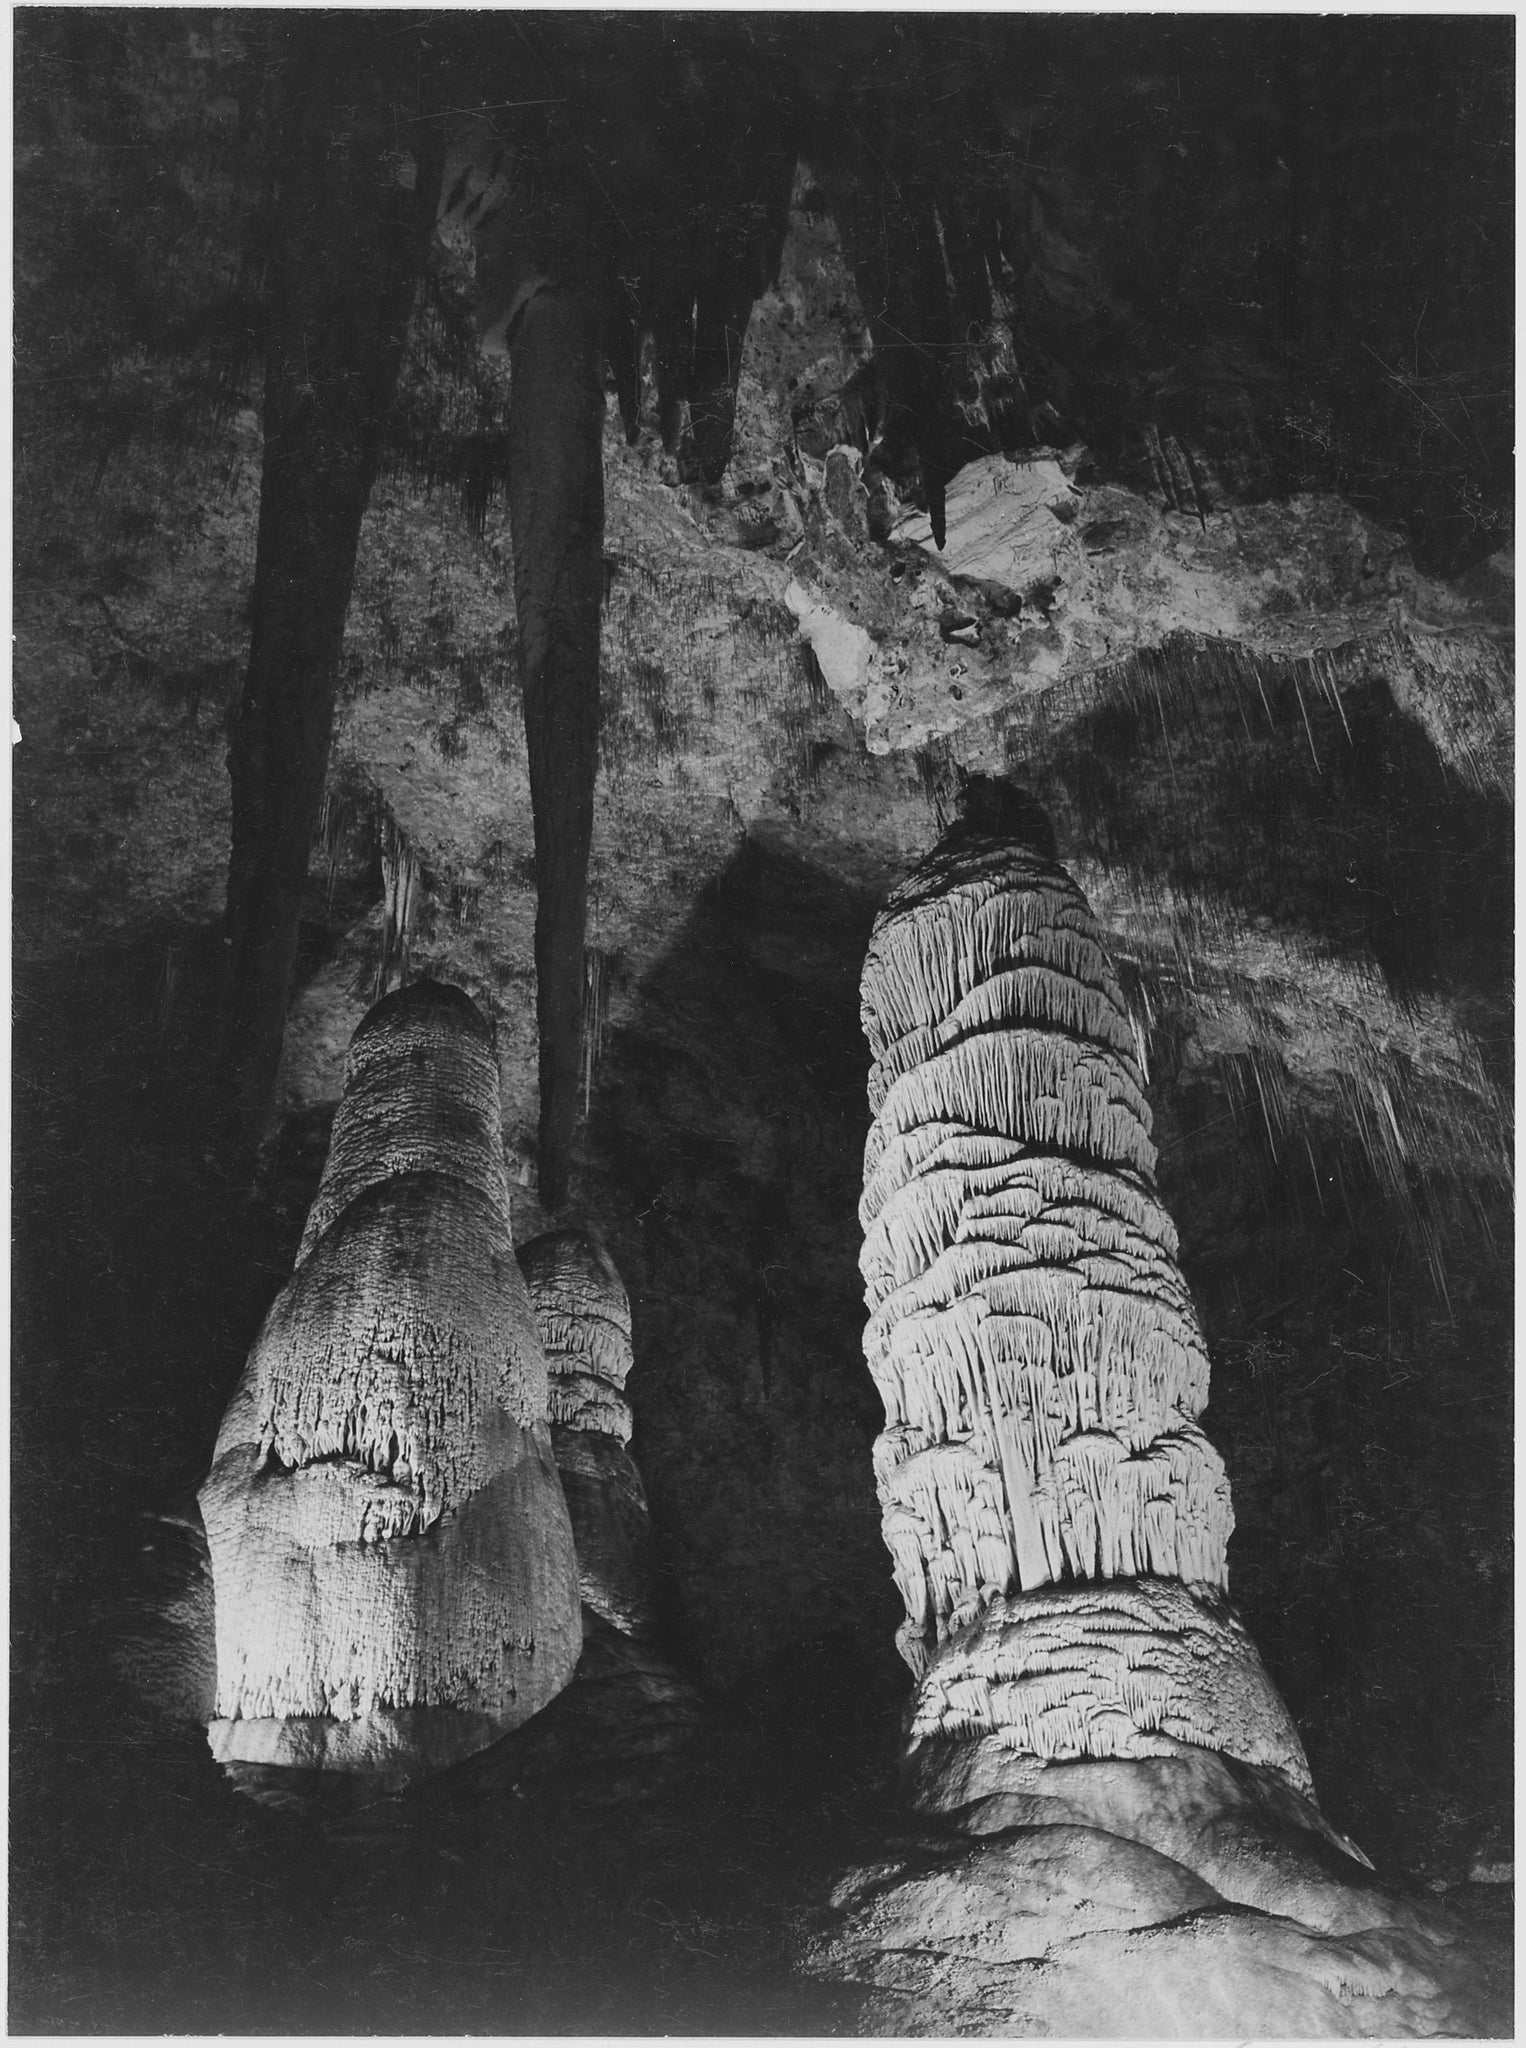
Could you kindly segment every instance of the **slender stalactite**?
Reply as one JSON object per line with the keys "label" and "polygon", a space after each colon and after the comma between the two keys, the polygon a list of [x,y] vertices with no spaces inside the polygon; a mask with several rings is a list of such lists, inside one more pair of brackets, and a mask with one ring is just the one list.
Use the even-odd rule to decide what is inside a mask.
{"label": "slender stalactite", "polygon": [[308,864],[322,799],[339,659],[362,516],[375,475],[439,181],[439,137],[427,113],[428,70],[411,31],[363,45],[337,17],[299,18],[280,78],[286,102],[276,156],[278,184],[270,242],[263,455],[250,654],[230,750],[232,841],[227,900],[229,959],[224,1058],[232,1130],[243,1146],[257,1140],[266,1117],[280,1053]]}
{"label": "slender stalactite", "polygon": [[537,280],[509,332],[512,373],[509,490],[537,877],[535,945],[540,1069],[539,1192],[545,1206],[554,1209],[566,1202],[580,1082],[584,944],[598,736],[603,520],[602,434],[605,409],[597,300],[583,289]]}
{"label": "slender stalactite", "polygon": [[[539,1196],[550,1211],[566,1205],[582,1072],[581,1033],[588,869],[598,753],[600,608],[603,594],[604,354],[612,358],[628,434],[636,430],[641,347],[651,336],[665,435],[684,475],[714,485],[727,467],[748,316],[779,267],[795,161],[793,116],[783,105],[785,72],[765,33],[750,65],[739,70],[730,45],[718,56],[696,23],[683,28],[655,39],[639,26],[601,27],[592,44],[573,24],[540,22],[517,37],[549,97],[527,104],[502,131],[468,119],[453,134],[441,214],[469,228],[475,245],[478,330],[485,348],[506,347],[511,365],[507,479],[537,878],[536,956],[540,1075]],[[490,34],[483,61],[498,63]]]}

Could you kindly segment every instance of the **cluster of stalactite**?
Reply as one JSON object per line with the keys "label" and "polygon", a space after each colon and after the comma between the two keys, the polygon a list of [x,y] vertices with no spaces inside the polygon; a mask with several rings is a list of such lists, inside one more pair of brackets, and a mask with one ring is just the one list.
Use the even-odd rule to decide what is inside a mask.
{"label": "cluster of stalactite", "polygon": [[547,1363],[513,1245],[500,1135],[499,1075],[489,1029],[462,992],[420,981],[377,1004],[355,1034],[325,1170],[291,1277],[266,1318],[220,1430],[211,1472],[199,1495],[214,1579],[217,1685],[212,1747],[223,1760],[358,1769],[438,1763],[481,1747],[541,1708],[570,1678],[582,1643],[576,1557],[550,1440]]}
{"label": "cluster of stalactite", "polygon": [[[1200,519],[1206,504],[1188,430],[1162,421],[1137,314],[1051,222],[997,79],[1038,55],[1030,27],[986,31],[987,65],[971,61],[968,36],[909,26],[893,35],[692,19],[658,29],[603,16],[519,25],[508,55],[501,23],[465,16],[450,36],[407,25],[378,45],[323,17],[271,35],[280,54],[267,142],[274,184],[266,330],[265,455],[250,664],[234,737],[228,1061],[236,1130],[247,1142],[268,1110],[326,761],[338,657],[361,517],[382,450],[431,226],[471,243],[476,327],[512,360],[506,432],[499,389],[471,398],[453,426],[410,405],[400,458],[426,476],[458,476],[476,519],[496,488],[509,496],[536,852],[542,1197],[552,1209],[567,1201],[580,1064],[578,1037],[597,734],[603,372],[610,364],[631,436],[650,407],[683,478],[714,485],[726,470],[750,310],[776,273],[800,151],[806,151],[841,230],[876,346],[860,413],[864,454],[925,502],[941,546],[947,483],[973,455],[1085,435],[1103,450],[1134,442],[1139,479],[1180,500],[1164,450],[1177,450]],[[1187,70],[1211,102],[1217,85],[1212,52],[1186,50]],[[1106,361],[1073,376],[1060,352],[1098,353]],[[944,100],[963,107],[952,143]],[[437,290],[432,318],[454,301]]]}
{"label": "cluster of stalactite", "polygon": [[962,822],[897,890],[876,924],[862,976],[862,1020],[873,1054],[863,1202],[866,1354],[887,1411],[874,1456],[885,1536],[907,1612],[897,1640],[920,1685],[911,1746],[983,1739],[1036,1756],[1145,1756],[1188,1742],[1269,1764],[1306,1789],[1302,1749],[1249,1641],[1222,1603],[1232,1511],[1223,1463],[1196,1424],[1208,1396],[1208,1361],[1169,1219],[1158,1198],[1140,1048],[1101,934],[1079,888],[1045,851]]}

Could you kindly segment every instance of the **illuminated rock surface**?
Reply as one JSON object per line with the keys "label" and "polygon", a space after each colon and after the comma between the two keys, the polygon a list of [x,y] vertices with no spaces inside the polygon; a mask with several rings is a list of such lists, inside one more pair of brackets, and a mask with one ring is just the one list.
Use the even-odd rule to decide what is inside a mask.
{"label": "illuminated rock surface", "polygon": [[461,992],[421,981],[379,1004],[355,1038],[327,1167],[292,1280],[271,1310],[225,1417],[201,1500],[214,1577],[218,1681],[211,1745],[221,1761],[363,1770],[437,1766],[492,1741],[542,1708],[569,1680],[581,1642],[572,1536],[550,1446],[546,1363],[514,1251],[497,1137],[497,1073],[487,1029]]}
{"label": "illuminated rock surface", "polygon": [[[898,888],[875,927],[861,985],[876,1123],[866,1144],[863,1265],[872,1312],[864,1347],[888,1413],[874,1456],[886,1537],[908,1613],[898,1640],[918,1682],[907,1725],[902,1781],[915,1809],[942,1828],[843,1882],[832,1897],[839,1920],[812,1957],[822,1974],[874,1985],[861,2024],[883,2034],[1176,2036],[1481,2032],[1495,2019],[1461,1928],[1382,1890],[1366,1858],[1320,1816],[1301,1740],[1223,1590],[1231,1516],[1224,1469],[1195,1425],[1209,1392],[1206,1354],[1153,1181],[1155,1157],[1123,998],[1085,899],[1053,861],[1001,835],[1001,792],[977,784],[963,824]],[[950,1086],[935,1080],[950,1045],[980,1047]],[[884,1178],[886,1122],[903,1143],[904,1172]]]}
{"label": "illuminated rock surface", "polygon": [[[1043,856],[967,831],[946,841],[894,895],[874,930],[861,984],[864,1025],[873,1056],[863,1212],[870,1321],[864,1349],[887,1409],[874,1463],[907,1621],[899,1639],[918,1677],[933,1647],[968,1629],[994,1597],[1070,1579],[1149,1577],[1222,1587],[1232,1518],[1222,1464],[1195,1424],[1207,1396],[1207,1357],[1153,1181],[1155,1157],[1133,1030],[1094,919],[1072,879]],[[1052,1708],[1026,1681],[987,1695],[1002,1700]],[[1136,1669],[1128,1684],[1148,1692],[1151,1676]]]}

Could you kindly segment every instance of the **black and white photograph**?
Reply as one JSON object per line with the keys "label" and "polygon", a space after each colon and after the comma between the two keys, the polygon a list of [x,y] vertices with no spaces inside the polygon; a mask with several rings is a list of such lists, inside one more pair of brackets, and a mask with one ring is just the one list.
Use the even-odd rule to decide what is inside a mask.
{"label": "black and white photograph", "polygon": [[1515,13],[53,5],[12,8],[10,1720],[8,2030],[14,2036],[1511,2039],[1513,2020]]}

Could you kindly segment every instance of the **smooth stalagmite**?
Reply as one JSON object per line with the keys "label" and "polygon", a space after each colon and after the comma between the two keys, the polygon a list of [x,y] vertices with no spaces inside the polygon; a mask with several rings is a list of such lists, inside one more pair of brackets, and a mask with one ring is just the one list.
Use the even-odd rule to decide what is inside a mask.
{"label": "smooth stalagmite", "polygon": [[906,1612],[897,1641],[916,1680],[903,1757],[904,1786],[928,1839],[839,1886],[840,1925],[817,1948],[817,1966],[871,1988],[866,2030],[891,2034],[1351,2034],[1474,2031],[1483,2008],[1457,1928],[1379,1887],[1364,1857],[1320,1815],[1299,1735],[1226,1596],[1231,1507],[1224,1466],[1197,1424],[1208,1397],[1208,1356],[1159,1196],[1141,1049],[1097,923],[1018,793],[976,777],[966,788],[964,816],[895,893],[875,925],[862,978],[862,1020],[872,1053],[861,1260],[869,1315],[864,1348],[887,1412],[873,1455],[885,1538]]}
{"label": "smooth stalagmite", "polygon": [[378,1003],[356,1030],[326,1165],[291,1278],[269,1312],[219,1432],[211,1473],[200,1491],[215,1590],[217,1696],[210,1743],[220,1760],[350,1770],[407,1770],[441,1765],[482,1747],[535,1713],[568,1683],[582,1643],[578,1573],[569,1518],[551,1447],[546,1359],[513,1245],[501,1146],[498,1067],[488,1027],[461,991],[422,980]]}

